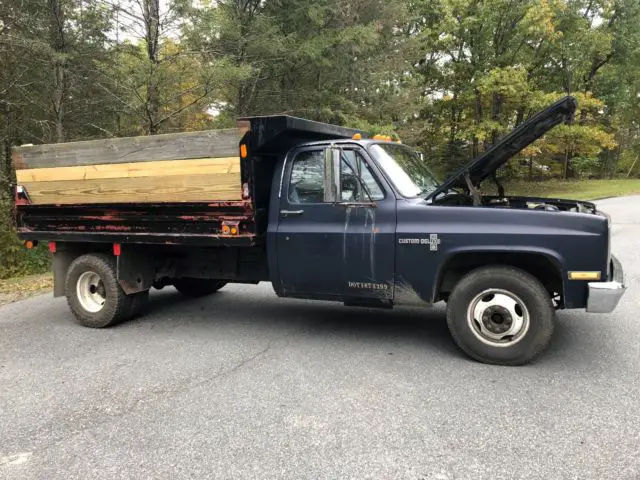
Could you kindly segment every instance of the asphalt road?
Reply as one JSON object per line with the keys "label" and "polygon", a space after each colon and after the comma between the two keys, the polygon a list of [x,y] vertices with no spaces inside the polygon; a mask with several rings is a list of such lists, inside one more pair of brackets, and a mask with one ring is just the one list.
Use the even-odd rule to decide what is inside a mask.
{"label": "asphalt road", "polygon": [[638,279],[640,263],[640,196],[601,201],[601,208],[614,216],[613,248],[623,263],[629,290],[613,315],[591,315],[580,311],[560,313],[552,347],[533,365],[511,368],[487,366],[469,360],[457,350],[447,332],[443,309],[384,311],[346,308],[340,305],[277,299],[268,284],[229,287],[206,299],[185,301],[171,288],[153,294],[149,313],[144,318],[106,330],[89,330],[73,324],[64,299],[41,296],[0,308],[0,479],[124,479],[128,478],[325,479],[635,479],[640,478],[640,333]]}

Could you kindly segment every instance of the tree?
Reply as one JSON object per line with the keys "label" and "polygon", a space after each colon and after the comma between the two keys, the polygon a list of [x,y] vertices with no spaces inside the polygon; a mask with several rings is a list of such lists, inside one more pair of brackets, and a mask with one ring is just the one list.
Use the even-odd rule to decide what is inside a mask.
{"label": "tree", "polygon": [[361,109],[370,107],[372,99],[385,80],[375,76],[390,67],[383,62],[390,43],[386,42],[399,16],[403,11],[402,2],[363,2],[352,0],[323,0],[312,2],[305,0],[283,0],[275,2],[263,2],[256,0],[224,0],[213,3],[206,8],[192,11],[193,19],[187,30],[186,40],[192,49],[201,53],[204,63],[218,69],[221,81],[226,87],[221,90],[218,104],[223,118],[270,113],[287,113],[335,123],[344,123],[356,117]]}
{"label": "tree", "polygon": [[168,2],[162,9],[159,0],[141,0],[140,3],[128,2],[113,4],[114,12],[124,18],[123,24],[118,28],[126,34],[127,40],[115,45],[111,51],[111,60],[101,65],[103,78],[100,84],[117,103],[117,134],[154,134],[171,129],[171,125],[186,125],[185,116],[196,115],[201,121],[209,117],[203,114],[213,100],[212,96],[215,91],[217,78],[213,69],[205,67],[194,53],[188,50],[183,43],[175,40],[174,36],[182,27],[186,7],[178,2]]}

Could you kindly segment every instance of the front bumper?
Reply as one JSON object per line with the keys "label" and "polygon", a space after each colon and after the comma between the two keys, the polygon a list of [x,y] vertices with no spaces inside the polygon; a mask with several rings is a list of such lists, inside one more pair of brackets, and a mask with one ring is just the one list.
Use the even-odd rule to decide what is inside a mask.
{"label": "front bumper", "polygon": [[613,311],[617,305],[620,299],[626,290],[624,283],[623,272],[621,264],[613,255],[611,258],[611,273],[609,276],[610,281],[606,282],[592,282],[588,283],[588,295],[586,311],[594,313],[608,313]]}

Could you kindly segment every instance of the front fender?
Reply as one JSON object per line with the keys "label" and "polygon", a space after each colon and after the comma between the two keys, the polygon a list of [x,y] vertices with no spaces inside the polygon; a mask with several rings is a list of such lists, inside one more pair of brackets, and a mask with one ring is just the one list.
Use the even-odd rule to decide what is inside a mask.
{"label": "front fender", "polygon": [[439,281],[448,262],[457,255],[479,252],[498,255],[497,264],[501,253],[509,254],[540,255],[549,260],[558,270],[562,280],[564,301],[567,308],[585,308],[587,289],[583,282],[566,281],[566,270],[606,270],[608,251],[608,233],[606,220],[600,216],[576,213],[473,207],[449,207],[406,202],[398,207],[398,217],[396,241],[396,272],[404,287],[410,287],[423,302],[433,303],[437,298]]}
{"label": "front fender", "polygon": [[480,248],[472,246],[463,246],[449,249],[444,254],[442,260],[437,269],[436,277],[431,294],[431,299],[436,299],[439,294],[439,288],[442,283],[443,277],[448,267],[453,264],[455,259],[464,256],[477,255],[492,259],[492,263],[518,266],[514,264],[513,259],[519,257],[523,258],[528,257],[534,259],[545,259],[552,265],[557,275],[561,278],[563,299],[566,297],[565,286],[566,288],[565,275],[566,270],[565,259],[561,253],[547,248],[529,245],[530,246],[517,246],[506,248],[503,246],[487,246]]}

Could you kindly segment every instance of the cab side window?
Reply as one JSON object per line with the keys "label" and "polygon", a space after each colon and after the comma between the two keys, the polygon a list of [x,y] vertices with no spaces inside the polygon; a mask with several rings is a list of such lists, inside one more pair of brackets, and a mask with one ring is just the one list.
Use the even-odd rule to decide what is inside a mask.
{"label": "cab side window", "polygon": [[[288,199],[292,204],[323,203],[324,199],[324,150],[303,151],[295,157],[292,168],[289,186]],[[343,202],[368,202],[384,199],[384,193],[364,158],[355,150],[343,150],[341,162],[341,186]]]}
{"label": "cab side window", "polygon": [[295,157],[293,165],[290,180],[288,197],[290,202],[295,204],[306,203],[322,203],[324,199],[324,155],[322,150],[316,150],[302,152]]}

